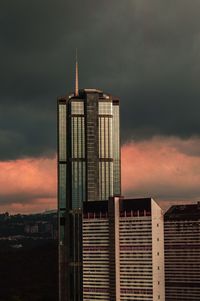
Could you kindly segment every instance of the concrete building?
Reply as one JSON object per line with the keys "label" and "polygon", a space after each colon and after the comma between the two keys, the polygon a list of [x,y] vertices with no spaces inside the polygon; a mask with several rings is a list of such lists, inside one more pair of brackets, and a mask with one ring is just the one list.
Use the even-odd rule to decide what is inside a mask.
{"label": "concrete building", "polygon": [[192,205],[185,205],[173,206],[166,212],[164,220],[165,252],[165,266],[166,288],[166,301],[200,301],[200,203]]}
{"label": "concrete building", "polygon": [[83,300],[93,301],[94,300],[118,300],[123,301],[132,300],[142,301],[155,300],[165,300],[164,281],[164,256],[163,215],[161,209],[154,200],[150,198],[142,199],[123,199],[118,197],[114,197],[107,201],[84,203],[83,209]]}

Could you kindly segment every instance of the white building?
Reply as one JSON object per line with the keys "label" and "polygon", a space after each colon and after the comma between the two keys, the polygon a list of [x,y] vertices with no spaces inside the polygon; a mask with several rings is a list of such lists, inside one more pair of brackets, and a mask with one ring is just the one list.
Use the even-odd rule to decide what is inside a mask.
{"label": "white building", "polygon": [[165,260],[166,294],[166,301],[200,301],[200,203],[193,205],[186,205],[172,206],[165,214],[164,230],[165,236]]}
{"label": "white building", "polygon": [[134,301],[165,300],[164,281],[164,248],[163,225],[163,215],[161,209],[154,200],[150,198],[140,199],[123,199],[115,196],[108,201],[100,202],[88,202],[84,209],[83,226],[83,300],[107,300],[126,301],[130,300]]}

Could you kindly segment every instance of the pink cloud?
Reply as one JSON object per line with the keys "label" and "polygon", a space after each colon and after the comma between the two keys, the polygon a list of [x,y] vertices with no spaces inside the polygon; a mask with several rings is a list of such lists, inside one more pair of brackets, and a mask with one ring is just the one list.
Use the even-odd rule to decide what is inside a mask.
{"label": "pink cloud", "polygon": [[192,138],[187,140],[183,140],[173,137],[169,138],[155,137],[153,139],[140,142],[133,142],[123,146],[122,151],[122,185],[124,194],[136,197],[141,196],[151,196],[159,200],[195,200],[200,199],[200,154],[196,151],[200,149],[200,139],[196,138]]}
{"label": "pink cloud", "polygon": [[[162,203],[163,200],[164,207],[174,201],[180,200],[184,202],[200,200],[200,139],[194,138],[183,140],[173,137],[169,138],[159,137],[154,137],[153,139],[144,141],[128,143],[122,147],[122,190],[124,196],[141,197],[152,197]],[[57,205],[56,170],[56,158],[51,158],[27,159],[12,161],[0,162],[0,212],[8,211],[12,213],[18,213],[39,212],[51,209],[55,209]]]}
{"label": "pink cloud", "polygon": [[51,209],[56,207],[56,159],[41,158],[37,159],[27,159],[12,161],[4,162],[0,162],[0,210],[3,211],[7,210],[10,212],[36,212],[47,209]]}

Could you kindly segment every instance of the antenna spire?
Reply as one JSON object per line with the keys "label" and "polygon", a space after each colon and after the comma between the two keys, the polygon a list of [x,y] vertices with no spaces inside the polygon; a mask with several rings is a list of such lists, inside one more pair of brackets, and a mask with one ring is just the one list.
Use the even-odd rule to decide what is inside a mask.
{"label": "antenna spire", "polygon": [[77,48],[76,49],[76,68],[75,83],[75,96],[78,96],[78,89],[79,91],[78,82],[78,61]]}

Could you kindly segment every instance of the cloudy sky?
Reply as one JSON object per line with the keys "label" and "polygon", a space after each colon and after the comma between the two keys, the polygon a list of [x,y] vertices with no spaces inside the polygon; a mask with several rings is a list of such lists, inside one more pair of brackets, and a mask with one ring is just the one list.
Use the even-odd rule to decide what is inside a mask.
{"label": "cloudy sky", "polygon": [[99,1],[89,0],[2,0],[0,6],[0,143],[0,211],[19,212],[35,212],[56,207],[56,98],[74,90],[74,70],[75,48],[78,47],[79,65],[79,83],[82,88],[88,87],[99,88],[120,97],[121,101],[122,173],[123,194],[130,196],[151,196],[167,204],[170,200],[195,201],[200,199],[200,84],[200,0],[103,0]]}

